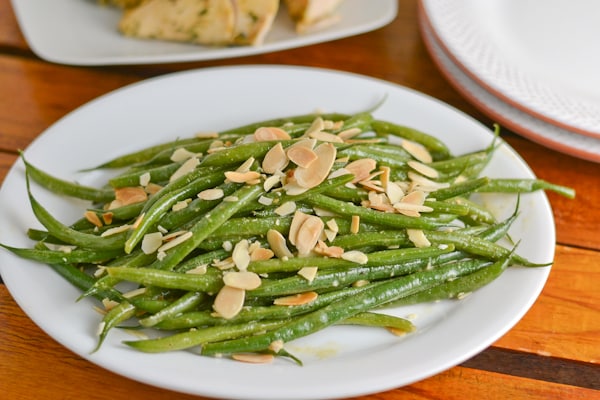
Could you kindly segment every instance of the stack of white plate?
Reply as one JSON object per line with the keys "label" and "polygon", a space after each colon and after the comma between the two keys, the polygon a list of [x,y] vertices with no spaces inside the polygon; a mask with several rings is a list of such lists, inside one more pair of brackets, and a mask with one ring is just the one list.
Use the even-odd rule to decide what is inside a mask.
{"label": "stack of white plate", "polygon": [[421,0],[419,18],[424,40],[433,58],[450,82],[477,107],[500,124],[525,137],[549,148],[591,161],[600,162],[600,48],[598,44],[600,28],[597,18],[600,14],[600,2],[591,0],[478,0]]}

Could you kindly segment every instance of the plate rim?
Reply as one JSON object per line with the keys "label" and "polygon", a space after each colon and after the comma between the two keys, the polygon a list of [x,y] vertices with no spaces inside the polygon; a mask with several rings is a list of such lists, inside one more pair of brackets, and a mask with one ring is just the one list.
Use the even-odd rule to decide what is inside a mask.
{"label": "plate rim", "polygon": [[[443,47],[445,52],[459,68],[480,86],[507,104],[547,123],[584,136],[600,138],[600,125],[593,128],[565,120],[565,118],[551,113],[538,105],[528,104],[527,100],[508,93],[494,81],[491,77],[479,72],[478,63],[474,62],[471,58],[467,59],[452,49],[456,48],[450,43],[450,39],[444,35],[434,21],[429,7],[435,7],[436,0],[421,0],[418,5],[422,13],[427,20],[433,34],[436,38],[439,45]],[[540,86],[540,83],[528,74],[520,73],[520,79],[529,83],[529,87]],[[518,68],[500,59],[495,59],[495,63],[504,70],[509,69],[520,72]],[[563,93],[545,88],[550,91],[553,97],[565,97]],[[569,111],[570,119],[576,119],[576,113]],[[577,99],[573,99],[573,103],[582,102]],[[600,115],[596,115],[595,119],[600,119]],[[587,104],[591,102],[587,101],[583,102]]]}
{"label": "plate rim", "polygon": [[[303,47],[327,42],[358,35],[384,27],[396,18],[398,11],[397,0],[384,0],[378,3],[381,7],[381,14],[371,20],[365,20],[362,25],[340,29],[332,28],[277,42],[268,43],[258,46],[242,46],[211,49],[207,46],[188,44],[190,49],[195,48],[199,52],[179,53],[164,55],[138,55],[132,56],[108,55],[93,57],[81,57],[65,54],[58,54],[40,43],[39,35],[33,33],[30,26],[29,20],[31,16],[30,8],[35,9],[35,5],[30,7],[26,6],[24,2],[29,0],[10,0],[18,24],[28,44],[34,53],[44,60],[60,64],[78,66],[99,66],[122,65],[157,64],[219,60],[256,55]],[[165,44],[185,45],[185,43],[175,43],[157,41],[156,45]]]}
{"label": "plate rim", "polygon": [[[397,84],[358,74],[312,67],[257,65],[215,67],[178,72],[149,79],[129,85],[106,94],[72,111],[63,117],[37,138],[25,151],[26,156],[29,149],[38,146],[42,138],[51,129],[77,113],[102,101],[109,101],[111,97],[127,91],[131,91],[141,86],[148,86],[160,81],[164,83],[170,79],[183,79],[188,75],[222,72],[232,73],[241,70],[254,72],[259,71],[293,71],[302,75],[321,74],[338,77],[342,79],[355,79],[370,85],[374,83],[403,92],[405,95],[416,96],[428,103],[432,102],[446,111],[462,119],[492,137],[485,127],[473,118],[446,104],[437,99],[414,90]],[[458,361],[454,359],[438,365],[427,374],[422,374],[400,384],[406,385],[438,373],[458,363],[482,350],[513,327],[537,299],[543,287],[550,272],[550,267],[540,272],[540,279],[536,279],[536,291],[528,296],[528,303],[522,305],[518,313],[511,315],[510,321],[506,323],[502,329],[489,336],[486,341],[478,343],[478,346],[469,346],[469,351],[462,353]],[[337,389],[329,387],[318,394],[311,394],[303,393],[301,397],[291,395],[287,398],[335,398],[373,393],[398,387],[397,381],[389,381],[383,382],[375,377],[370,377],[369,386],[359,390]],[[101,367],[123,375],[129,378],[159,387],[191,394],[231,398],[232,394],[219,391],[190,391],[190,388],[165,385],[131,376],[127,371],[110,369],[97,358],[81,353],[51,335],[56,340],[69,349],[91,362]],[[551,253],[553,258],[555,239],[553,218],[548,200],[544,193],[540,193],[541,207],[548,216],[553,240]],[[519,168],[525,168],[527,173],[533,175],[532,171],[522,158],[507,144],[502,144],[505,151],[519,164]],[[29,307],[22,305],[15,295],[7,279],[7,288],[19,305],[35,323],[47,332],[27,311]],[[11,168],[6,177],[12,176],[21,167],[17,161]],[[238,393],[234,398],[252,398]],[[4,183],[0,189],[0,200],[4,189]],[[0,271],[4,272],[5,267],[0,264]],[[279,398],[268,396],[261,396],[265,398]]]}

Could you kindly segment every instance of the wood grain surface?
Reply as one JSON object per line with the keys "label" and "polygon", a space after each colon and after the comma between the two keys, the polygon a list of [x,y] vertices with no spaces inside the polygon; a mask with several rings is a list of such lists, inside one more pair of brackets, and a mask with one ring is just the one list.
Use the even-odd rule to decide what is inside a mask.
{"label": "wood grain surface", "polygon": [[[365,400],[438,399],[600,399],[600,236],[597,231],[600,226],[600,164],[585,161],[547,149],[505,129],[501,135],[523,158],[539,178],[576,188],[578,196],[573,201],[548,192],[555,220],[557,240],[554,265],[542,293],[528,312],[512,329],[489,348],[461,365],[405,387],[360,397]],[[86,102],[111,91],[147,78],[190,69],[224,65],[265,64],[303,65],[347,71],[382,79],[415,89],[449,104],[491,127],[493,121],[462,97],[444,78],[432,61],[420,36],[417,18],[418,0],[399,0],[399,14],[392,23],[369,33],[325,43],[261,55],[203,62],[101,67],[79,67],[55,64],[42,60],[31,51],[21,32],[9,0],[0,0],[0,183],[18,157],[18,150],[25,148],[55,122]],[[100,368],[66,349],[37,327],[13,300],[5,285],[0,284],[0,398],[15,400],[26,399],[201,399],[139,383]]]}

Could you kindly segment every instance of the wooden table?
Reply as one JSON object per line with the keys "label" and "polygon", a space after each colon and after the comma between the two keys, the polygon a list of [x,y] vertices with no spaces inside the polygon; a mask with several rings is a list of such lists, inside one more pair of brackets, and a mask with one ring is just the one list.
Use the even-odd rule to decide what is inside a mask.
{"label": "wooden table", "polygon": [[[480,354],[458,366],[423,381],[387,392],[365,396],[360,399],[573,399],[600,399],[600,236],[597,231],[600,226],[600,165],[554,152],[505,130],[502,135],[527,161],[538,177],[574,187],[579,195],[574,202],[549,193],[557,228],[556,258],[550,277],[541,295],[529,312],[510,332]],[[452,105],[490,126],[492,121],[467,102],[442,76],[429,56],[420,35],[417,20],[417,0],[400,0],[398,16],[392,23],[374,32],[318,45],[244,58],[180,64],[107,67],[76,67],[53,64],[42,60],[34,55],[23,38],[8,0],[0,0],[0,181],[17,158],[17,150],[25,148],[33,139],[61,117],[93,98],[130,83],[170,72],[216,65],[251,64],[289,64],[333,68],[385,79],[426,93]],[[190,399],[194,397],[144,385],[104,370],[86,361],[62,347],[38,328],[15,303],[4,285],[0,283],[0,397],[7,399],[143,399]]]}

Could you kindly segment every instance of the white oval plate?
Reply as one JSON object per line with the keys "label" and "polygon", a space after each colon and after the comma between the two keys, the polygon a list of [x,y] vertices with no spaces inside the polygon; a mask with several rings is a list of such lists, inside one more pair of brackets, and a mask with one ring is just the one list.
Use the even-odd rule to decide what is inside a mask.
{"label": "white oval plate", "polygon": [[600,11],[600,2],[585,0],[548,0],[542,3],[535,0],[424,0],[421,4],[437,37],[458,66],[481,86],[512,106],[545,121],[580,134],[600,137],[600,80],[597,72],[600,67],[600,54],[597,50],[597,39],[600,34],[600,25],[596,22]]}
{"label": "white oval plate", "polygon": [[583,135],[564,129],[558,126],[537,118],[504,101],[482,87],[458,66],[433,34],[429,21],[421,14],[420,23],[422,35],[430,54],[442,72],[455,87],[460,92],[477,107],[497,122],[519,134],[546,147],[589,161],[600,162],[600,138]]}
{"label": "white oval plate", "polygon": [[[387,390],[409,384],[450,368],[483,350],[505,333],[522,317],[538,296],[551,268],[532,269],[514,268],[482,290],[458,302],[446,302],[394,309],[396,315],[415,315],[418,332],[399,339],[383,330],[336,326],[306,338],[289,343],[289,349],[305,362],[302,368],[283,358],[267,365],[250,365],[223,359],[205,358],[186,351],[152,355],[136,352],[120,342],[132,337],[119,330],[112,331],[101,350],[93,354],[99,317],[92,309],[92,301],[74,302],[79,294],[46,266],[23,260],[0,251],[0,272],[13,297],[34,322],[60,343],[91,362],[132,379],[180,392],[229,399],[319,399],[348,397]],[[188,137],[199,131],[216,131],[279,116],[308,113],[317,110],[353,113],[370,108],[387,95],[386,101],[375,113],[376,117],[411,126],[436,135],[445,141],[457,155],[486,147],[492,139],[490,130],[450,106],[412,90],[372,78],[326,70],[296,67],[266,66],[246,66],[195,70],[156,78],[109,93],[79,108],[56,123],[31,144],[25,153],[29,161],[52,174],[89,185],[100,185],[109,176],[104,172],[76,173],[117,155],[178,137]],[[536,262],[550,262],[554,257],[555,234],[553,217],[546,195],[540,192],[521,197],[522,217],[511,229],[512,239],[521,242],[518,252]],[[39,226],[28,207],[22,163],[17,162],[10,171],[0,191],[0,242],[15,246],[31,246],[25,235],[26,228]],[[501,145],[486,172],[491,176],[530,178],[533,174],[524,161],[506,145]],[[42,204],[63,221],[73,221],[81,215],[84,204],[55,196],[35,186],[34,194]],[[484,200],[502,218],[512,213],[516,199],[507,195],[487,195]]]}
{"label": "white oval plate", "polygon": [[154,40],[147,40],[125,37],[116,30],[121,13],[117,8],[99,6],[95,0],[58,0],[48,1],[26,0],[13,0],[12,5],[23,33],[33,51],[42,58],[53,62],[74,65],[109,65],[170,63],[232,58],[259,54],[304,46],[338,39],[367,32],[384,26],[395,18],[397,11],[397,0],[378,0],[366,7],[361,0],[345,0],[339,8],[340,21],[336,24],[321,30],[300,35],[295,32],[294,25],[286,14],[286,10],[281,9],[263,45],[258,46],[214,47]]}

